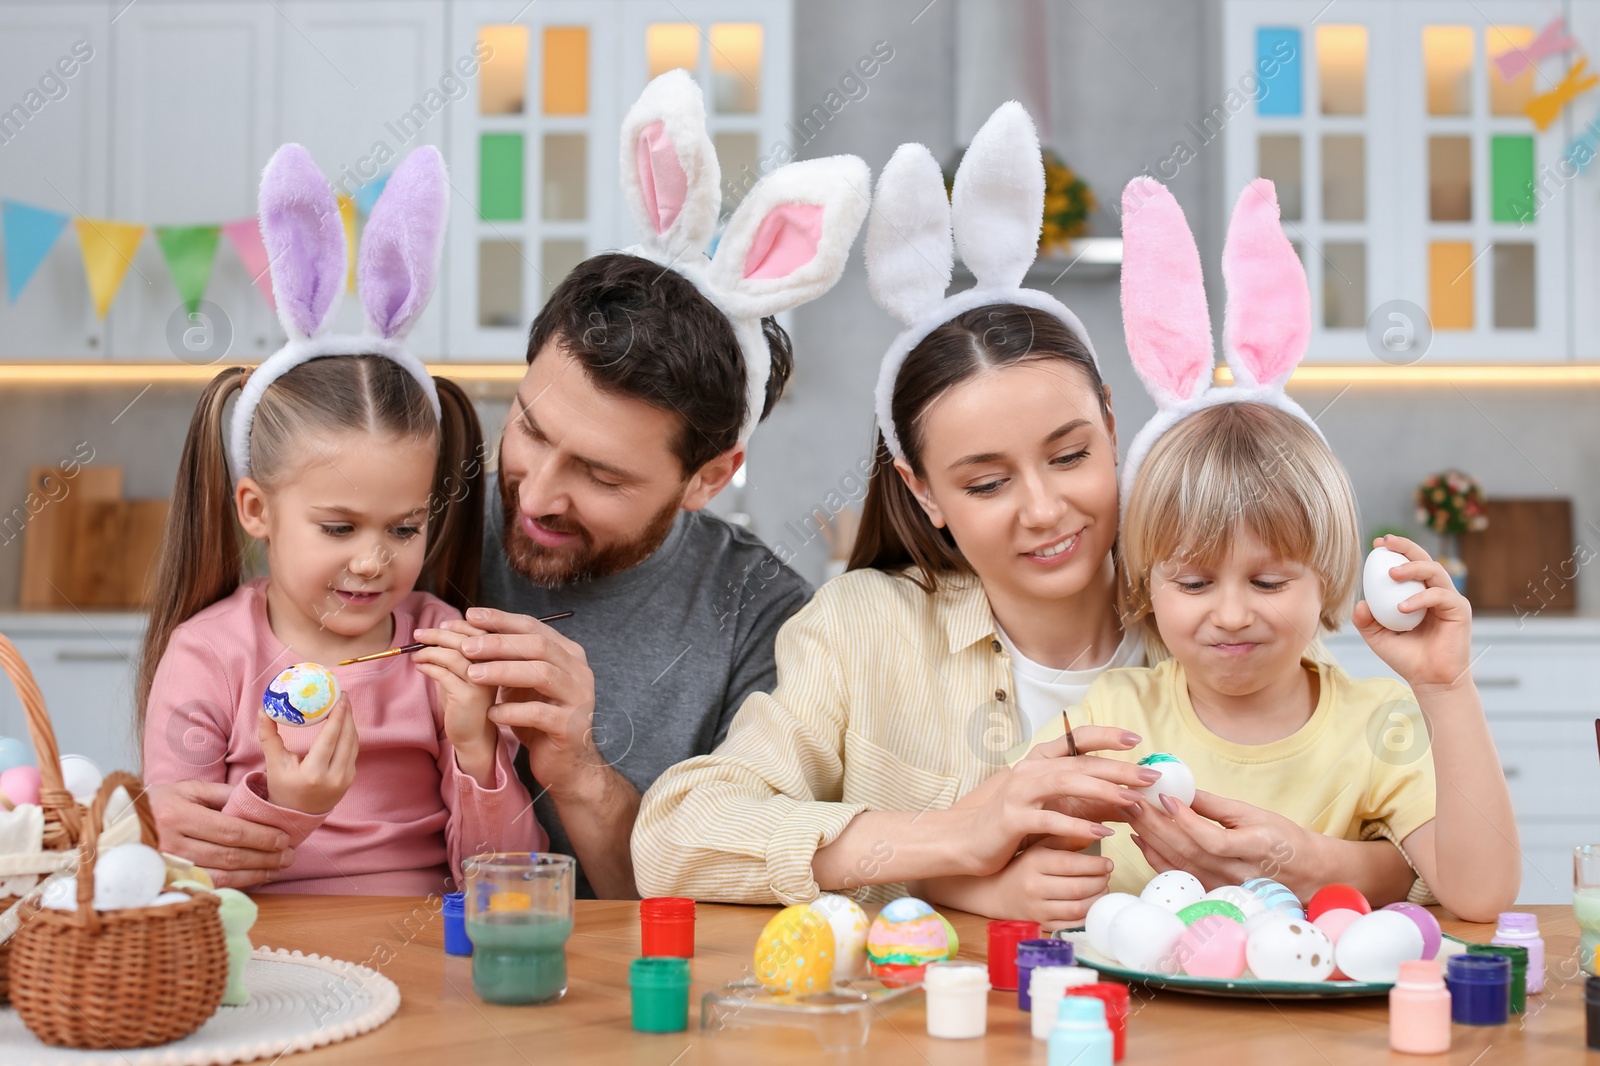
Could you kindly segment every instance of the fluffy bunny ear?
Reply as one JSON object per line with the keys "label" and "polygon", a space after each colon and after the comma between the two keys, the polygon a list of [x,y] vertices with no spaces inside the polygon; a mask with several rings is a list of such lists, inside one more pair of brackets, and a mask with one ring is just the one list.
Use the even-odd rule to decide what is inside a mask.
{"label": "fluffy bunny ear", "polygon": [[844,155],[793,163],[778,168],[758,181],[727,223],[710,266],[709,277],[727,313],[738,318],[760,318],[792,308],[824,294],[842,275],[850,248],[866,216],[870,202],[870,170],[859,157]]}
{"label": "fluffy bunny ear", "polygon": [[1037,133],[1031,118],[1020,103],[1013,100],[1001,105],[976,133],[958,168],[952,192],[953,237],[963,262],[972,270],[979,288],[1018,288],[1036,257],[1041,230],[1045,184],[1044,170]]}
{"label": "fluffy bunny ear", "polygon": [[1135,370],[1160,408],[1169,408],[1195,397],[1209,387],[1214,363],[1211,329],[1198,250],[1182,210],[1165,186],[1147,177],[1135,177],[1124,189],[1122,200],[1124,255],[1121,276],[1121,300],[1126,341]]}
{"label": "fluffy bunny ear", "polygon": [[426,306],[435,286],[448,213],[448,186],[443,159],[437,148],[423,145],[408,155],[394,171],[369,216],[361,243],[358,264],[358,282],[361,299],[372,329],[381,337],[398,340],[407,335]]}
{"label": "fluffy bunny ear", "polygon": [[918,143],[901,144],[885,165],[878,178],[865,243],[868,286],[877,303],[905,325],[911,325],[942,301],[953,274],[953,246],[950,203],[940,167],[930,150]]}
{"label": "fluffy bunny ear", "polygon": [[720,209],[720,167],[707,129],[702,91],[686,71],[676,68],[651,80],[627,114],[622,125],[620,167],[624,196],[646,248],[671,259],[704,252],[714,233]]}
{"label": "fluffy bunny ear", "polygon": [[1282,388],[1305,353],[1310,333],[1310,296],[1303,264],[1282,229],[1273,182],[1258,178],[1248,185],[1237,202],[1225,241],[1222,264],[1227,293],[1224,344],[1226,359],[1240,384]]}
{"label": "fluffy bunny ear", "polygon": [[348,253],[344,225],[332,190],[306,148],[290,142],[278,148],[264,170],[259,196],[260,228],[269,263],[277,314],[291,340],[307,339],[317,334],[334,317],[346,280]]}

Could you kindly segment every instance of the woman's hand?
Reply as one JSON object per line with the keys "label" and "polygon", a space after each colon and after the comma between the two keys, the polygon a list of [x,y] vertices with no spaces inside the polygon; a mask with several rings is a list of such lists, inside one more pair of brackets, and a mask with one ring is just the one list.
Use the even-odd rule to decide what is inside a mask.
{"label": "woman's hand", "polygon": [[1178,868],[1196,876],[1208,891],[1226,885],[1238,885],[1257,876],[1279,880],[1303,899],[1325,883],[1323,858],[1328,838],[1310,831],[1287,818],[1244,802],[1197,791],[1192,807],[1164,795],[1160,805],[1148,804],[1126,819],[1137,835],[1132,838],[1156,873]]}
{"label": "woman's hand", "polygon": [[1390,631],[1375,620],[1365,599],[1357,604],[1351,620],[1373,651],[1415,690],[1449,690],[1470,682],[1471,644],[1471,606],[1465,597],[1456,589],[1446,569],[1419,546],[1405,537],[1390,535],[1374,541],[1374,546],[1386,547],[1405,556],[1408,562],[1390,569],[1391,578],[1421,581],[1426,589],[1400,602],[1404,614],[1426,609],[1426,615],[1417,627],[1407,632]]}
{"label": "woman's hand", "polygon": [[262,748],[268,785],[268,801],[277,806],[314,815],[326,814],[333,809],[354,781],[359,744],[359,737],[347,696],[342,695],[331,710],[306,754],[300,757],[287,749],[279,730],[279,723],[263,713],[258,718],[258,738]]}
{"label": "woman's hand", "polygon": [[427,631],[434,645],[413,653],[412,660],[417,669],[436,683],[443,714],[445,733],[455,752],[458,767],[485,787],[492,785],[500,733],[487,715],[496,695],[496,688],[476,684],[468,679],[469,660],[459,650],[466,639],[484,635],[482,631],[461,620],[450,620],[440,629]]}

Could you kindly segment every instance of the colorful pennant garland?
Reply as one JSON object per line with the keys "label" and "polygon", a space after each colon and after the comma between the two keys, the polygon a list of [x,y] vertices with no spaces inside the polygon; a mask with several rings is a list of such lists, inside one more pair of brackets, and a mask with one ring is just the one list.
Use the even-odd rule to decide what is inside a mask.
{"label": "colorful pennant garland", "polygon": [[[69,223],[75,227],[82,256],[85,277],[98,317],[105,319],[149,226],[113,220],[81,218],[18,201],[0,198],[0,225],[8,302],[15,304]],[[255,217],[217,224],[154,227],[155,236],[177,292],[191,312],[196,311],[208,287],[221,237],[225,236],[266,301],[275,308],[267,255]],[[347,194],[337,196],[349,250],[348,290],[354,292],[356,283],[357,218],[369,213],[389,178],[386,173]]]}

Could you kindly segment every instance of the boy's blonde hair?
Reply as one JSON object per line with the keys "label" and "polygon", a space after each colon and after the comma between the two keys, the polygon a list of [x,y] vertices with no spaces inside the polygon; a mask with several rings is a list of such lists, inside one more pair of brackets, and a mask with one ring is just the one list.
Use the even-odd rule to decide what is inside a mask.
{"label": "boy's blonde hair", "polygon": [[1159,439],[1139,469],[1126,506],[1120,540],[1123,578],[1119,583],[1119,606],[1125,626],[1140,626],[1154,659],[1166,656],[1150,606],[1151,577],[1156,567],[1174,558],[1213,566],[1225,556],[1241,523],[1277,556],[1310,567],[1322,580],[1323,599],[1319,622],[1325,631],[1337,629],[1347,617],[1358,582],[1360,543],[1355,497],[1345,471],[1315,429],[1291,414],[1260,403],[1236,402],[1208,407],[1186,418]]}

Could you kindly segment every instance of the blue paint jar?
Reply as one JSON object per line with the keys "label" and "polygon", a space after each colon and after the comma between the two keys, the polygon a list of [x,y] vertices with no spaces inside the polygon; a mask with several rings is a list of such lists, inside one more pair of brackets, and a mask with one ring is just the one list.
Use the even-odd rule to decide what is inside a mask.
{"label": "blue paint jar", "polygon": [[1450,990],[1452,1020],[1459,1024],[1486,1026],[1506,1024],[1509,1015],[1511,984],[1511,960],[1505,956],[1461,954],[1448,958],[1446,979]]}
{"label": "blue paint jar", "polygon": [[1024,1013],[1031,1013],[1032,1005],[1029,987],[1033,968],[1045,966],[1074,966],[1074,952],[1072,942],[1051,938],[1039,938],[1021,941],[1017,946],[1016,961],[1018,980],[1017,992],[1018,1006]]}
{"label": "blue paint jar", "polygon": [[444,949],[447,954],[461,956],[471,956],[473,951],[473,945],[465,930],[464,919],[464,893],[447,893],[443,897],[442,913],[444,924]]}

